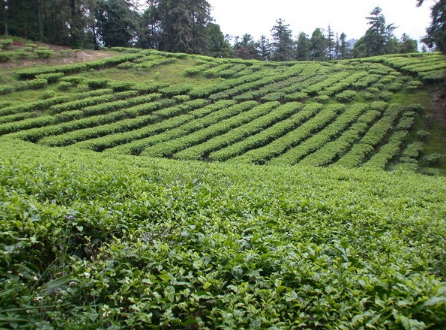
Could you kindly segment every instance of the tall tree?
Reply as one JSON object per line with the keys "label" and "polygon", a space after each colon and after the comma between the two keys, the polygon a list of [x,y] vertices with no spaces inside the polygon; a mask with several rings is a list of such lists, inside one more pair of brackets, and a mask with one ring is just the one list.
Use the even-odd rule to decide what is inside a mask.
{"label": "tall tree", "polygon": [[271,45],[272,53],[272,60],[277,61],[285,61],[292,60],[293,56],[293,47],[292,32],[290,29],[288,24],[285,24],[284,20],[278,19],[275,24],[271,30],[273,41]]}
{"label": "tall tree", "polygon": [[157,23],[153,23],[159,26],[159,38],[158,49],[172,52],[201,53],[205,51],[207,42],[206,25],[212,21],[210,14],[210,4],[205,0],[148,0],[148,10],[152,12],[153,17]]}
{"label": "tall tree", "polygon": [[391,53],[395,52],[394,46],[395,44],[393,40],[395,38],[393,33],[396,28],[393,24],[386,25],[385,18],[380,7],[375,7],[370,14],[372,16],[366,17],[370,26],[363,37],[359,40],[355,46],[355,56],[360,57],[373,56]]}
{"label": "tall tree", "polygon": [[257,51],[257,46],[255,41],[251,35],[249,34],[245,34],[241,37],[243,38],[236,37],[235,40],[234,47],[233,45],[234,56],[238,58],[247,59],[256,59],[259,57]]}
{"label": "tall tree", "polygon": [[260,38],[260,39],[257,44],[257,53],[258,55],[261,60],[266,61],[270,60],[271,56],[271,46],[269,40],[265,37],[267,36],[262,35]]}
{"label": "tall tree", "polygon": [[[431,9],[431,25],[426,29],[427,36],[423,38],[423,42],[427,44],[431,49],[436,45],[441,52],[446,52],[446,0],[435,0],[435,2]],[[421,6],[424,2],[424,0],[418,0],[417,6]]]}
{"label": "tall tree", "polygon": [[97,42],[107,47],[118,47],[116,46],[127,47],[132,46],[136,32],[135,30],[137,25],[135,22],[137,16],[132,8],[132,4],[124,0],[99,0],[95,15],[96,19],[96,34],[98,38]]}
{"label": "tall tree", "polygon": [[416,40],[410,38],[410,36],[405,33],[404,33],[401,38],[401,40],[399,44],[399,53],[413,53],[418,51],[418,44]]}
{"label": "tall tree", "polygon": [[335,46],[334,33],[329,24],[327,31],[326,38],[326,51],[328,59],[331,60],[335,58],[336,57],[335,50]]}
{"label": "tall tree", "polygon": [[[2,23],[3,30],[3,34],[8,35],[9,35],[8,24],[8,5],[7,0],[0,0],[0,5],[1,13],[2,11],[1,17],[3,21]],[[0,31],[1,33],[1,29]]]}
{"label": "tall tree", "polygon": [[232,50],[228,40],[226,40],[218,24],[208,23],[206,26],[206,38],[207,42],[203,54],[214,57],[222,57],[227,58],[232,56]]}
{"label": "tall tree", "polygon": [[345,59],[350,58],[350,46],[346,39],[347,39],[347,37],[345,33],[341,33],[339,40],[339,46],[337,50],[337,58],[340,59]]}
{"label": "tall tree", "polygon": [[323,61],[327,59],[326,46],[326,39],[321,29],[320,28],[316,28],[313,33],[311,39],[311,59],[314,60],[319,61]]}
{"label": "tall tree", "polygon": [[303,32],[301,32],[298,37],[296,45],[296,60],[301,61],[309,61],[311,58],[311,42],[307,35]]}

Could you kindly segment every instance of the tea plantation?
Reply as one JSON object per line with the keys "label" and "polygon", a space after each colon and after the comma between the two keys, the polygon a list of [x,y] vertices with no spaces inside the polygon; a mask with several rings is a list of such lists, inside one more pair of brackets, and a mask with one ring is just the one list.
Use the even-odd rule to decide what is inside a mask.
{"label": "tea plantation", "polygon": [[54,65],[3,68],[0,83],[0,329],[416,329],[446,329],[446,181],[444,177],[443,132],[432,107],[432,92],[446,77],[445,57],[437,53],[397,55],[331,62],[260,62],[114,48],[110,57],[96,61]]}

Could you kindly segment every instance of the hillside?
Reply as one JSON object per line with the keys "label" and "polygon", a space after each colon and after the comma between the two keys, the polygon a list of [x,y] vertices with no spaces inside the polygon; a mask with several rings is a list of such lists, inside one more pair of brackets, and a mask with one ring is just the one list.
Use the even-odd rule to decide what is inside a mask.
{"label": "hillside", "polygon": [[445,329],[446,319],[446,179],[438,174],[445,174],[445,114],[440,84],[446,76],[445,56],[438,54],[395,55],[335,62],[293,62],[277,63],[220,59],[131,49],[113,49],[96,61],[64,61],[75,55],[52,52],[47,59],[30,54],[25,67],[15,53],[10,53],[0,80],[0,328],[11,329],[377,329],[382,330]]}
{"label": "hillside", "polygon": [[120,49],[123,54],[100,60],[65,65],[6,69],[1,77],[0,134],[52,147],[73,147],[104,152],[181,159],[261,164],[359,167],[363,166],[391,170],[400,169],[432,173],[431,166],[446,169],[445,150],[446,123],[444,102],[439,98],[435,103],[432,84],[443,81],[445,74],[445,58],[438,54],[420,54],[388,56],[333,62],[268,62],[216,59],[201,56]]}

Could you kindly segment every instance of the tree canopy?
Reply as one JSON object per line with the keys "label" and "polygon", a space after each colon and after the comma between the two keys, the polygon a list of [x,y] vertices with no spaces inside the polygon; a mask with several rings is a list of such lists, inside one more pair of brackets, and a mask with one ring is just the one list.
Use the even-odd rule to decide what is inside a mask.
{"label": "tree canopy", "polygon": [[[329,25],[327,28],[317,27],[310,34],[300,31],[295,37],[289,25],[280,17],[271,29],[271,36],[262,36],[258,41],[250,33],[245,33],[241,36],[225,36],[211,15],[211,6],[207,0],[146,0],[144,6],[137,0],[0,0],[0,33],[53,44],[71,46],[75,48],[126,47],[152,48],[172,52],[196,53],[216,57],[235,57],[250,59],[282,61],[295,60],[314,60],[321,61],[380,55],[383,54],[417,52],[418,43],[405,33],[399,39],[394,35],[395,25],[386,23],[385,17],[380,7],[374,8],[366,19],[369,26],[364,36],[360,38],[352,49],[352,43],[344,32],[336,33]],[[426,37],[422,40],[430,47],[446,51],[446,0],[433,0],[434,4],[432,8],[432,24],[428,27]],[[420,6],[425,0],[417,0]]]}

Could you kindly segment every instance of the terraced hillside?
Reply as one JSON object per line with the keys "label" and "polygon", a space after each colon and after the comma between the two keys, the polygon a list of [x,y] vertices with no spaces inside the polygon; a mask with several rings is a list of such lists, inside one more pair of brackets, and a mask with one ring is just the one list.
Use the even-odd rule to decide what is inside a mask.
{"label": "terraced hillside", "polygon": [[443,97],[438,91],[446,75],[444,56],[437,54],[415,54],[323,63],[308,62],[272,63],[216,59],[184,54],[167,54],[151,51],[116,49],[99,61],[35,67],[5,66],[0,79],[0,329],[53,330],[144,329],[395,330],[443,330],[446,323],[446,178],[410,172],[443,173],[445,155]]}
{"label": "terraced hillside", "polygon": [[414,171],[438,160],[438,153],[423,153],[424,144],[429,134],[420,127],[429,96],[423,86],[440,81],[446,76],[445,57],[439,54],[419,54],[388,56],[326,63],[310,62],[265,63],[254,61],[229,60],[182,54],[169,54],[152,51],[121,50],[123,54],[99,61],[56,66],[36,67],[9,70],[0,87],[2,98],[0,105],[0,134],[52,147],[72,147],[111,153],[193,160],[219,161],[260,164],[300,164],[320,166],[369,167],[385,169],[401,168]]}

